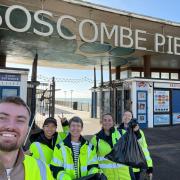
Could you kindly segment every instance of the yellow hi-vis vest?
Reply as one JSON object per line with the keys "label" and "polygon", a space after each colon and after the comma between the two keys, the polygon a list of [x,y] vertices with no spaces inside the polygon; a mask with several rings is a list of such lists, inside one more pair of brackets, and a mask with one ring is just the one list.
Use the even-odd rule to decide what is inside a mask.
{"label": "yellow hi-vis vest", "polygon": [[[130,177],[133,176],[132,168],[129,167],[125,165],[118,163],[116,163],[105,158],[104,157],[111,152],[112,149],[111,146],[103,139],[95,137],[101,134],[99,133],[103,133],[103,130],[100,131],[100,132],[92,137],[91,142],[95,147],[97,151],[98,160],[99,166],[102,170],[103,172],[106,176],[108,180],[129,180],[133,179]],[[114,131],[111,135],[113,146],[114,146],[121,137],[121,133],[115,128],[114,127]],[[121,131],[123,135],[126,131],[124,130],[121,130]]]}
{"label": "yellow hi-vis vest", "polygon": [[25,158],[23,162],[24,166],[25,178],[25,180],[53,180],[53,177],[51,172],[49,168],[45,163],[40,160],[38,160],[30,156],[26,155],[25,154]]}
{"label": "yellow hi-vis vest", "polygon": [[[32,154],[32,158],[33,157],[37,159],[39,159],[43,161],[48,164],[50,164],[53,154],[53,149],[50,148],[46,145],[42,143],[38,142],[34,142],[30,145],[30,149],[29,149]],[[67,137],[66,133],[60,132],[58,132],[57,141],[56,139],[56,144],[58,144],[63,141],[64,138],[65,140],[66,135]]]}
{"label": "yellow hi-vis vest", "polygon": [[95,147],[87,141],[81,137],[81,143],[78,161],[78,177],[76,177],[76,173],[75,171],[73,157],[73,153],[70,134],[69,134],[63,142],[57,145],[56,146],[54,150],[53,159],[52,159],[50,167],[53,172],[55,179],[66,180],[73,180],[82,177],[99,172],[98,164]]}
{"label": "yellow hi-vis vest", "polygon": [[[146,142],[145,136],[142,130],[140,130],[141,137],[138,141],[138,142],[141,147],[145,157],[147,164],[148,167],[153,167],[153,162],[149,152],[147,143]],[[141,169],[135,168],[133,168],[133,172],[139,172],[140,170]]]}

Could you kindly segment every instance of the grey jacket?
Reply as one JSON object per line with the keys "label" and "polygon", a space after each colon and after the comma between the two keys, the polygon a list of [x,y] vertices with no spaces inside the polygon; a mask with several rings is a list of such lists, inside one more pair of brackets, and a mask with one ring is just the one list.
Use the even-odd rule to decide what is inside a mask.
{"label": "grey jacket", "polygon": [[22,150],[20,150],[18,154],[17,160],[11,172],[10,171],[10,176],[7,176],[6,170],[3,165],[1,161],[0,163],[0,180],[23,180],[25,179],[24,176],[25,178],[24,167],[23,163],[24,159],[24,154]]}

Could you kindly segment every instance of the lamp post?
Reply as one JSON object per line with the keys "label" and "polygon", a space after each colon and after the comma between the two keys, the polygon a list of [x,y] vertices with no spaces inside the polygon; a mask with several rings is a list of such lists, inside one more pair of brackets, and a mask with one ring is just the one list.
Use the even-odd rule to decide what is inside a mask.
{"label": "lamp post", "polygon": [[66,107],[66,95],[67,91],[64,91],[64,96],[65,94],[64,98],[65,96],[64,100],[64,104]]}
{"label": "lamp post", "polygon": [[71,109],[72,107],[72,96],[73,90],[70,90],[71,94]]}

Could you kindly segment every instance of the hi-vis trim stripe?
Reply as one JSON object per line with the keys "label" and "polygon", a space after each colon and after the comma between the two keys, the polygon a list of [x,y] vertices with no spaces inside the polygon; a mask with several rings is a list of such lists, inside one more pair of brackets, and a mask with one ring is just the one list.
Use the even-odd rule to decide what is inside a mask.
{"label": "hi-vis trim stripe", "polygon": [[35,142],[35,144],[37,148],[40,155],[40,159],[45,162],[46,162],[46,159],[44,155],[43,151],[39,142]]}
{"label": "hi-vis trim stripe", "polygon": [[59,159],[55,158],[54,159],[53,157],[52,162],[59,166],[63,166],[63,164]]}
{"label": "hi-vis trim stripe", "polygon": [[111,168],[112,169],[124,167],[126,165],[118,164],[114,164],[116,163],[112,164],[99,164],[99,167],[103,169],[110,169]]}
{"label": "hi-vis trim stripe", "polygon": [[63,179],[63,178],[65,174],[64,172],[60,174],[59,178],[60,180]]}
{"label": "hi-vis trim stripe", "polygon": [[74,165],[72,164],[65,164],[66,169],[65,167],[65,169],[74,170]]}
{"label": "hi-vis trim stripe", "polygon": [[87,166],[82,166],[81,169],[82,172],[86,172],[87,170]]}
{"label": "hi-vis trim stripe", "polygon": [[92,146],[91,142],[88,146],[88,160],[90,157]]}
{"label": "hi-vis trim stripe", "polygon": [[66,150],[64,146],[62,144],[61,149],[61,150],[63,157],[64,161],[64,165],[65,167],[63,168],[66,168],[65,164],[66,165],[67,164],[66,159],[67,158],[66,155]]}
{"label": "hi-vis trim stripe", "polygon": [[110,161],[109,160],[103,157],[98,157],[98,161],[108,161],[106,160]]}
{"label": "hi-vis trim stripe", "polygon": [[143,152],[145,153],[149,153],[148,149],[146,148],[142,148]]}
{"label": "hi-vis trim stripe", "polygon": [[40,160],[38,159],[37,161],[39,169],[40,169],[41,179],[42,180],[47,180],[46,171],[46,167],[44,163]]}
{"label": "hi-vis trim stripe", "polygon": [[148,161],[152,160],[150,156],[145,156],[146,161]]}
{"label": "hi-vis trim stripe", "polygon": [[88,160],[88,165],[95,163],[97,163],[98,162],[97,157],[94,157],[94,158],[89,161]]}

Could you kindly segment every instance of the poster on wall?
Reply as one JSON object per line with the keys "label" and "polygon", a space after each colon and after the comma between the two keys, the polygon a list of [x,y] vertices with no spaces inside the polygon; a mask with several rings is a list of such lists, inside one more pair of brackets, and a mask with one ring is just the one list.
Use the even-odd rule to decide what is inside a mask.
{"label": "poster on wall", "polygon": [[140,114],[142,115],[138,115],[138,123],[146,123],[146,115],[144,114]]}
{"label": "poster on wall", "polygon": [[[138,123],[141,124],[141,127],[147,127],[147,91],[143,90],[144,91],[140,90],[142,91],[137,91],[137,113]],[[144,89],[146,86],[146,84],[141,83],[139,84],[143,86]]]}
{"label": "poster on wall", "polygon": [[180,113],[173,113],[173,124],[180,124]]}
{"label": "poster on wall", "polygon": [[146,102],[140,102],[142,101],[138,102],[138,114],[145,114],[146,112]]}
{"label": "poster on wall", "polygon": [[157,114],[159,115],[154,115],[154,125],[166,125],[170,124],[170,115],[168,114]]}
{"label": "poster on wall", "polygon": [[138,100],[146,101],[146,92],[138,92]]}
{"label": "poster on wall", "polygon": [[154,90],[154,112],[169,112],[170,110],[170,105],[169,101],[170,99],[170,95],[169,91],[161,90]]}

